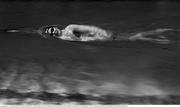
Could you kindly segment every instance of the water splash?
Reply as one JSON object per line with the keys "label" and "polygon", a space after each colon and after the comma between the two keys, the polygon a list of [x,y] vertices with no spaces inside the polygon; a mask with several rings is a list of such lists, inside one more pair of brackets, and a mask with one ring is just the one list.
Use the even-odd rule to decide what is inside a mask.
{"label": "water splash", "polygon": [[171,42],[170,38],[169,38],[162,34],[165,33],[173,31],[177,31],[179,30],[175,30],[170,28],[159,28],[157,29],[148,31],[142,32],[137,33],[129,37],[128,39],[133,41],[138,40],[150,41],[162,44],[167,44],[171,43]]}

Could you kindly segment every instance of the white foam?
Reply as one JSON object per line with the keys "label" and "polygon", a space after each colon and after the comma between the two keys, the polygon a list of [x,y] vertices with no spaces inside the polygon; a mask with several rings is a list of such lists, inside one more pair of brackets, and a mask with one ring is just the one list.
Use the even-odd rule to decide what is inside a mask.
{"label": "white foam", "polygon": [[[174,29],[166,28],[159,28],[154,30],[142,32],[136,33],[132,36],[131,36],[127,39],[132,40],[142,40],[156,42],[163,44],[168,44],[172,42],[168,39],[168,38],[163,35],[158,35],[168,31],[176,31]],[[152,35],[156,35],[156,38],[150,37]]]}

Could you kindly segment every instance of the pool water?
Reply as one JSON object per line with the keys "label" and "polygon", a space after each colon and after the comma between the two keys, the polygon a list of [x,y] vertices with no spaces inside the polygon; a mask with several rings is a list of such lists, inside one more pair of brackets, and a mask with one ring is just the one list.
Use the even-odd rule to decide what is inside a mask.
{"label": "pool water", "polygon": [[[74,104],[78,103],[89,104],[117,104],[121,103],[138,104],[172,104],[179,103],[179,81],[180,71],[179,30],[171,32],[167,32],[156,35],[168,37],[172,44],[166,44],[152,43],[152,48],[149,43],[136,41],[130,42],[113,41],[102,43],[80,43],[64,41],[58,39],[48,38],[42,38],[39,34],[31,33],[10,33],[0,32],[0,84],[1,102],[17,104],[21,103],[46,104],[57,104],[70,103]],[[149,31],[163,28],[180,29],[180,25],[179,21],[180,15],[180,4],[173,2],[0,2],[0,29],[37,28],[48,25],[59,25],[63,28],[70,24],[77,24],[94,25],[109,30],[118,34],[127,34]]]}

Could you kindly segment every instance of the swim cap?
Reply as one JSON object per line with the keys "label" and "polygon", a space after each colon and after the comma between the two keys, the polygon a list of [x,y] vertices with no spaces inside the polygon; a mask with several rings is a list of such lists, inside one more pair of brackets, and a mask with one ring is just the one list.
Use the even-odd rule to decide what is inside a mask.
{"label": "swim cap", "polygon": [[60,37],[62,34],[62,32],[60,28],[56,25],[51,25],[49,26],[44,26],[40,28],[38,32],[39,32],[39,34],[47,38],[48,37]]}

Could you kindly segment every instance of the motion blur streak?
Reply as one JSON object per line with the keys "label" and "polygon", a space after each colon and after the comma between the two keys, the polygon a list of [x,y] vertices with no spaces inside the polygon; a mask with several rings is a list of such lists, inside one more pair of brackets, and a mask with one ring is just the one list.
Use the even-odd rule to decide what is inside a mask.
{"label": "motion blur streak", "polygon": [[[130,66],[135,70],[131,73],[125,74],[120,72],[127,72],[128,68],[121,66],[123,71],[119,72],[113,71],[109,72],[107,67],[105,71],[99,68],[99,71],[95,71],[89,70],[88,65],[83,65],[79,64],[78,66],[72,63],[68,63],[73,67],[70,69],[67,64],[59,63],[48,64],[42,65],[38,63],[32,62],[26,62],[26,64],[21,65],[17,63],[8,65],[1,68],[1,89],[6,89],[15,90],[20,93],[35,92],[39,92],[44,91],[52,93],[56,93],[60,95],[64,95],[70,93],[79,93],[98,96],[112,94],[119,95],[123,94],[128,95],[135,95],[139,96],[150,95],[150,96],[155,95],[160,95],[160,96],[172,94],[177,94],[172,92],[167,91],[168,87],[162,88],[161,87],[162,84],[157,81],[152,79],[152,77],[147,77],[141,74],[137,74],[134,78],[133,74],[137,69],[140,65],[136,66]],[[145,65],[141,65],[142,66],[146,67],[147,63],[143,64]],[[107,78],[108,75],[114,78]],[[141,72],[146,72],[148,71],[142,70]],[[104,66],[103,64],[98,66]],[[114,67],[118,67],[115,64]],[[102,74],[100,73],[105,72]]]}

